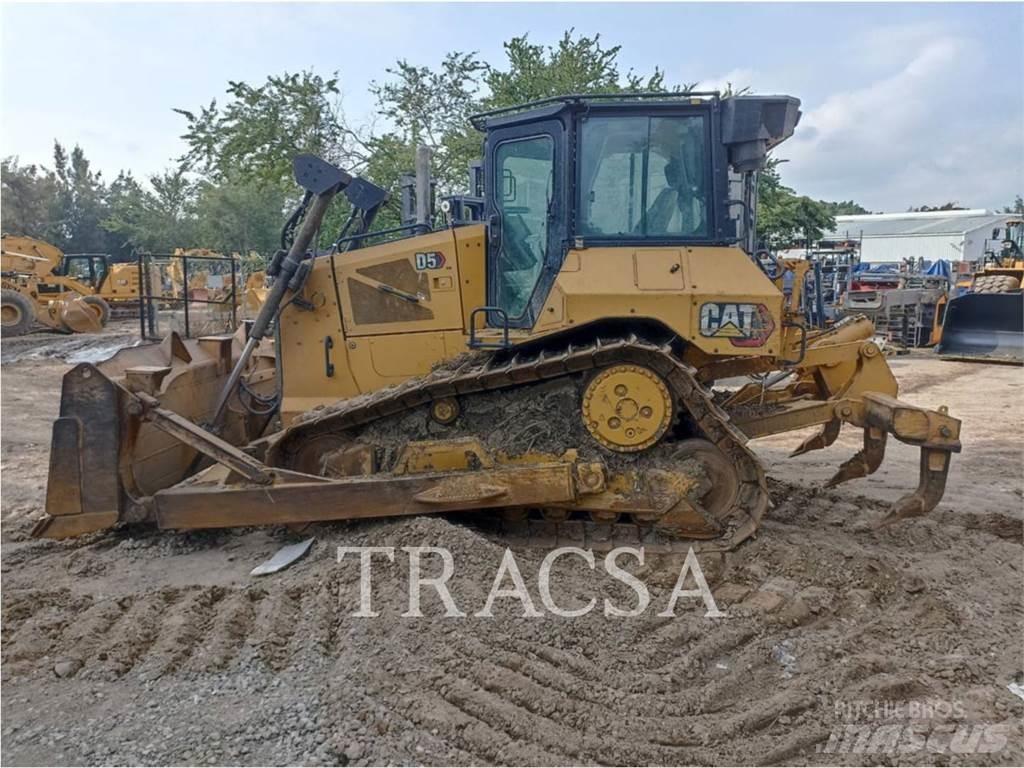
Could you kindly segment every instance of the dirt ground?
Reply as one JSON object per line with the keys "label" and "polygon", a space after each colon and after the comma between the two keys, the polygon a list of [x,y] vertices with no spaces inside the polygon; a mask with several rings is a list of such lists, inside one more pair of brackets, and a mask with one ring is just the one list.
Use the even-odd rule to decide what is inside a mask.
{"label": "dirt ground", "polygon": [[[1024,485],[1023,369],[940,361],[925,353],[891,359],[905,399],[924,406],[946,405],[963,423],[963,453],[955,458],[945,499],[929,517],[874,529],[889,502],[916,483],[918,452],[893,443],[878,474],[826,492],[818,488],[860,442],[851,432],[826,451],[786,460],[802,434],[764,439],[752,444],[769,469],[774,505],[757,537],[725,556],[699,558],[726,618],[706,618],[700,599],[681,598],[674,617],[660,616],[681,568],[680,557],[649,555],[643,567],[630,569],[650,588],[651,609],[633,618],[606,617],[600,609],[578,618],[523,618],[519,601],[499,598],[493,618],[478,617],[505,551],[504,544],[469,526],[441,518],[317,526],[299,536],[282,528],[184,534],[127,528],[68,542],[32,541],[27,533],[42,511],[51,420],[57,415],[61,375],[75,362],[113,344],[132,343],[127,325],[95,337],[36,336],[2,342],[2,762],[7,765],[120,764],[934,764],[1014,765],[1024,763],[1024,700],[1007,686],[1023,684],[1022,530]],[[339,546],[446,546],[455,558],[452,596],[467,618],[447,618],[438,596],[425,589],[422,618],[407,618],[407,556],[375,560],[372,596],[378,618],[359,618],[359,565],[354,555],[337,563]],[[565,608],[607,598],[623,608],[636,604],[633,589],[569,556],[555,568],[553,598]],[[312,553],[284,572],[257,579],[248,572],[283,544],[315,535]],[[520,549],[514,555],[538,606],[537,571],[544,552]],[[440,563],[428,557],[423,568],[435,576]]]}

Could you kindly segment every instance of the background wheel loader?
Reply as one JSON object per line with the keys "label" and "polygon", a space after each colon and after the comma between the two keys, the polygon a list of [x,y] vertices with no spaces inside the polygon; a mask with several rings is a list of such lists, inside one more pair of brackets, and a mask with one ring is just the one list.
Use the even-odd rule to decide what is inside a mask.
{"label": "background wheel loader", "polygon": [[112,263],[106,254],[65,254],[54,246],[36,238],[2,235],[3,333],[10,335],[20,335],[27,332],[35,322],[52,329],[73,332],[95,331],[106,325],[111,316],[137,314],[140,291],[137,263]]}
{"label": "background wheel loader", "polygon": [[[701,541],[706,547],[730,548],[754,533],[770,501],[763,468],[747,439],[817,425],[795,453],[826,448],[846,423],[863,431],[863,448],[839,467],[831,485],[876,471],[889,436],[921,448],[919,487],[895,503],[889,519],[925,514],[942,498],[951,454],[959,450],[959,420],[896,400],[897,384],[864,318],[851,318],[823,331],[807,328],[801,303],[806,260],[778,260],[770,271],[755,260],[756,176],[770,149],[793,134],[800,102],[788,96],[650,95],[558,97],[478,116],[473,122],[484,134],[484,160],[468,194],[445,200],[446,226],[432,228],[428,173],[418,163],[415,223],[368,237],[385,191],[309,155],[295,159],[296,180],[306,192],[267,271],[275,280],[249,332],[191,340],[172,334],[159,345],[126,349],[100,365],[80,364],[64,377],[60,418],[54,423],[45,518],[34,530],[38,536],[65,537],[132,521],[180,529],[496,510],[513,526],[526,515],[539,515],[560,535],[596,548],[611,546],[624,525],[643,541]],[[330,204],[344,195],[352,214],[328,251],[316,252],[316,237]],[[726,391],[715,383],[745,375],[752,383]]]}
{"label": "background wheel loader", "polygon": [[935,351],[943,358],[1024,364],[1024,253],[1024,220],[1013,219],[1008,221],[1002,233],[1000,250],[987,255],[980,271],[976,272],[969,292],[948,301],[944,308],[941,334]]}

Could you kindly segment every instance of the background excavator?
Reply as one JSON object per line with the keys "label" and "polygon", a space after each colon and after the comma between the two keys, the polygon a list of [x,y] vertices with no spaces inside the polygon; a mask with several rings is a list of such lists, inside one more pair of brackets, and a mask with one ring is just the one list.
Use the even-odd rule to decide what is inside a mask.
{"label": "background excavator", "polygon": [[[234,335],[185,340],[173,333],[160,344],[124,349],[105,363],[79,365],[66,374],[52,441],[46,512],[34,534],[60,538],[133,521],[180,529],[495,510],[512,526],[533,515],[593,547],[607,546],[621,526],[634,527],[641,540],[702,541],[705,547],[730,548],[753,534],[770,502],[763,468],[747,439],[813,426],[819,428],[795,450],[798,454],[832,445],[844,423],[863,431],[863,448],[840,466],[830,485],[871,474],[880,466],[889,434],[922,451],[917,489],[895,502],[889,520],[927,513],[942,497],[952,452],[960,451],[958,419],[896,400],[898,386],[863,317],[815,331],[805,324],[801,293],[807,261],[778,259],[770,269],[755,260],[756,182],[769,150],[794,133],[800,102],[788,96],[728,96],[711,93],[559,97],[477,116],[473,123],[484,135],[484,161],[472,174],[470,193],[444,199],[445,226],[432,227],[429,174],[418,156],[415,223],[373,233],[373,219],[388,197],[384,191],[313,156],[297,157],[294,170],[305,197],[284,228],[281,248],[267,269],[274,282],[254,322]],[[327,251],[316,250],[325,211],[343,195],[352,214]],[[744,387],[717,386],[747,376]]]}
{"label": "background excavator", "polygon": [[974,274],[969,292],[947,301],[940,321],[942,329],[935,351],[943,358],[1024,364],[1024,221],[1020,219],[1009,219],[1002,231],[993,232],[1000,249],[988,252],[980,270]]}
{"label": "background excavator", "polygon": [[36,322],[47,328],[69,332],[99,331],[106,324],[114,309],[126,309],[130,303],[136,310],[139,294],[138,266],[134,263],[114,263],[104,254],[65,254],[55,246],[35,238],[5,235],[0,238],[0,272],[2,276],[2,296],[0,302],[3,335],[17,336],[28,332]]}

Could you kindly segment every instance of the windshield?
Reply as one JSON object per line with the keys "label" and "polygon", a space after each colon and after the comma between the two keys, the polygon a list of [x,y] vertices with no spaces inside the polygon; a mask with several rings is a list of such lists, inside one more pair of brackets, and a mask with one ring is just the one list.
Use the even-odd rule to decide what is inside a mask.
{"label": "windshield", "polygon": [[707,236],[709,229],[709,203],[704,118],[696,115],[681,117],[594,117],[583,120],[581,131],[580,217],[577,234],[594,237],[620,237],[657,239]]}

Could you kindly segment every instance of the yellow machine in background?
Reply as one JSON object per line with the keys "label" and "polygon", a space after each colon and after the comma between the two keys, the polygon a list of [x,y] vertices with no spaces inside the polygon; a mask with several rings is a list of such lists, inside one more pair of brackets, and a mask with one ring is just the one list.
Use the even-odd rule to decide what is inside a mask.
{"label": "yellow machine in background", "polygon": [[[230,296],[233,286],[230,271],[211,275],[208,267],[195,269],[195,264],[208,265],[214,260],[223,261],[230,258],[236,261],[236,273],[245,277],[242,294],[235,297],[237,305],[247,310],[254,316],[266,295],[266,270],[253,270],[251,265],[263,263],[261,257],[252,250],[244,261],[236,251],[228,255],[213,250],[196,248],[188,249],[176,248],[165,267],[170,283],[170,297],[184,298],[184,276],[183,259],[188,258],[193,259],[193,268],[189,269],[188,290],[189,298],[213,301],[226,301]],[[216,283],[216,287],[211,287],[211,283]]]}
{"label": "yellow machine in background", "polygon": [[[890,435],[922,451],[917,489],[894,504],[889,520],[927,513],[943,495],[951,454],[959,450],[959,420],[897,400],[898,386],[865,318],[850,318],[822,331],[806,327],[801,293],[808,262],[779,260],[769,269],[755,259],[756,181],[769,149],[793,134],[800,102],[787,96],[654,95],[558,98],[479,116],[474,123],[484,134],[484,162],[469,195],[446,199],[447,227],[431,229],[428,174],[418,168],[417,220],[389,242],[365,244],[386,192],[313,156],[295,159],[296,180],[307,192],[282,233],[288,245],[267,266],[274,283],[248,333],[188,340],[172,334],[158,346],[125,349],[103,364],[78,366],[65,376],[60,416],[54,426],[46,516],[35,534],[59,538],[140,519],[168,528],[199,528],[499,509],[512,521],[536,514],[555,527],[583,515],[586,541],[608,543],[610,524],[634,526],[638,536],[707,541],[726,549],[754,534],[770,502],[763,466],[747,444],[750,438],[818,426],[795,453],[827,448],[845,423],[863,431],[863,448],[838,468],[832,485],[877,471]],[[328,251],[315,252],[315,237],[336,195],[346,196],[353,214]],[[740,388],[716,386],[738,376],[750,381]],[[272,366],[267,344],[273,335],[278,353]]]}
{"label": "yellow machine in background", "polygon": [[[3,335],[16,336],[26,333],[37,323],[51,329],[72,332],[98,331],[107,323],[111,310],[107,298],[129,298],[127,285],[134,284],[136,301],[138,296],[138,278],[126,279],[127,272],[138,271],[133,265],[119,265],[107,269],[105,257],[84,256],[80,258],[69,258],[53,245],[30,237],[3,235],[0,239],[0,269],[2,284],[0,299],[0,313]],[[94,265],[96,257],[102,259],[103,271],[98,281]],[[97,292],[97,284],[107,295]]]}
{"label": "yellow machine in background", "polygon": [[264,270],[248,273],[246,278],[241,299],[241,316],[245,319],[255,319],[269,294],[269,287],[267,283],[267,276]]}
{"label": "yellow machine in background", "polygon": [[944,358],[1020,364],[1024,363],[1024,252],[1024,219],[1010,219],[1002,231],[997,231],[1000,248],[987,254],[985,261],[974,275],[968,292],[948,300],[941,312],[941,331],[936,348],[937,353]]}

